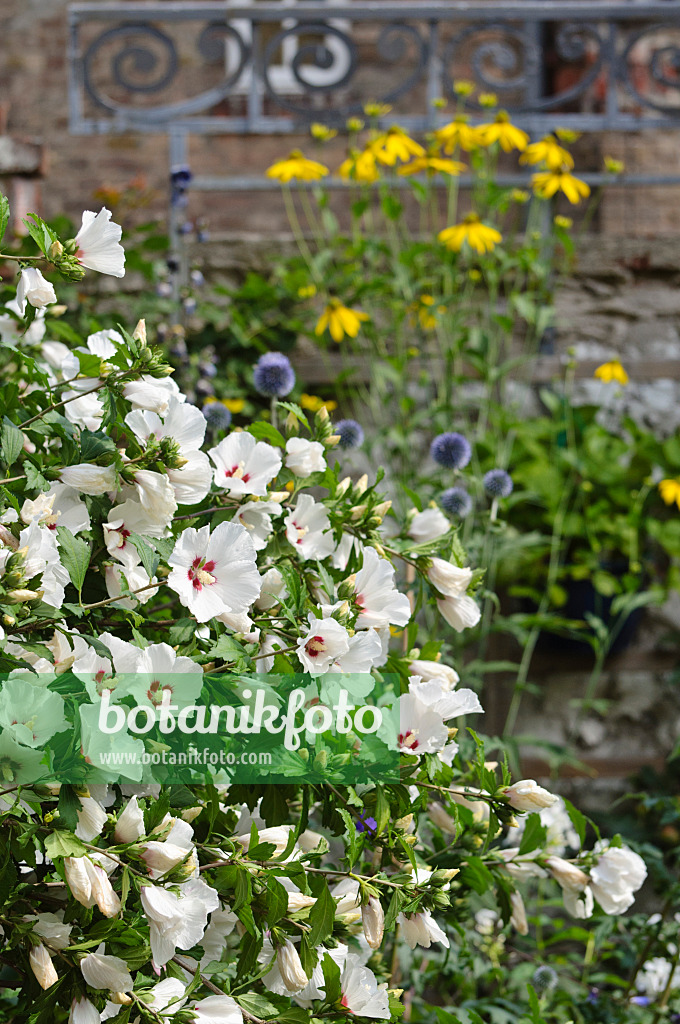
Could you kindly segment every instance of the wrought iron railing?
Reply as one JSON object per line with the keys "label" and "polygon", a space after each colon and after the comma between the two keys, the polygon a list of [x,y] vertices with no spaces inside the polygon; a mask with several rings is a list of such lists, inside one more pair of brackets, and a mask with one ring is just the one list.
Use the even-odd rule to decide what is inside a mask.
{"label": "wrought iron railing", "polygon": [[[76,3],[69,6],[70,130],[77,134],[140,132],[168,133],[170,167],[186,165],[189,135],[296,133],[318,119],[342,129],[348,117],[360,113],[368,100],[392,105],[390,117],[410,131],[434,129],[451,117],[435,100],[452,98],[455,79],[473,79],[478,91],[493,91],[518,125],[537,136],[559,125],[583,132],[680,128],[680,2],[590,0],[535,2],[531,0],[448,0],[393,2],[386,0],[284,0],[235,4],[225,0],[138,0],[116,3]],[[272,187],[265,179],[195,175],[190,183],[193,190],[230,190]],[[660,167],[660,173],[626,174],[616,182],[626,185],[680,184],[680,174]],[[472,120],[483,114],[473,97],[465,102]],[[603,176],[593,173],[584,177],[595,185]],[[341,182],[329,180],[330,187],[343,187]]]}
{"label": "wrought iron railing", "polygon": [[431,104],[436,97],[451,97],[454,78],[472,78],[480,88],[495,92],[519,124],[535,133],[554,127],[555,120],[583,131],[680,125],[680,4],[675,0],[665,2],[589,0],[562,2],[444,0],[440,2],[279,2],[240,4],[211,0],[167,0],[163,2],[80,3],[70,6],[70,125],[75,133],[184,130],[195,132],[257,133],[292,132],[322,114],[340,126],[369,99],[399,105],[401,122],[413,130],[433,128],[446,117]]}

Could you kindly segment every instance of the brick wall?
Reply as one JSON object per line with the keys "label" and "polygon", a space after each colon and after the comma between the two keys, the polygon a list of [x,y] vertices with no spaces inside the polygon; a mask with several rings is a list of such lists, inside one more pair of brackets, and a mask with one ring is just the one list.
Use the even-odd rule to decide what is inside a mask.
{"label": "brick wall", "polygon": [[[42,195],[43,212],[48,216],[64,210],[75,218],[86,204],[91,204],[94,191],[103,185],[120,188],[143,175],[150,189],[150,207],[138,216],[165,215],[167,195],[168,145],[164,135],[73,137],[68,134],[66,0],[2,0],[3,60],[0,64],[0,95],[7,110],[8,130],[13,136],[45,144],[50,158]],[[606,233],[652,238],[676,233],[680,222],[680,187],[629,191],[609,189],[598,212],[599,227]],[[243,137],[196,139],[192,142],[191,165],[201,174],[261,175],[267,166],[298,143],[310,147],[307,136],[298,139],[293,137]],[[626,137],[610,135],[601,139],[582,140],[577,150],[579,168],[599,169],[603,152],[625,159],[630,172],[680,173],[680,131],[641,133]],[[285,230],[286,222],[277,196],[250,193],[193,195],[186,215],[207,217],[214,230],[252,231]],[[196,64],[193,52],[181,50],[182,73],[202,86],[207,72]],[[340,162],[342,143],[326,152],[332,166]],[[361,82],[369,97],[371,76]]]}

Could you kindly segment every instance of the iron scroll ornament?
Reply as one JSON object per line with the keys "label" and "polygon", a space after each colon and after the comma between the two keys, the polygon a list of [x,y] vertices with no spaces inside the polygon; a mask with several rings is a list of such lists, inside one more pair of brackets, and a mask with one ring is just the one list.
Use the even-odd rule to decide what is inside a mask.
{"label": "iron scroll ornament", "polygon": [[[356,43],[349,34],[330,22],[313,22],[300,22],[279,32],[268,44],[263,54],[262,75],[267,95],[284,109],[303,118],[311,119],[319,114],[302,100],[277,90],[272,80],[270,69],[275,63],[282,44],[285,39],[302,35],[316,35],[337,40],[344,50],[344,66],[325,42],[304,44],[296,53],[291,62],[291,73],[306,97],[331,93],[349,86],[359,66],[359,56]],[[381,95],[372,98],[375,102],[390,103],[411,90],[420,81],[427,69],[429,57],[429,46],[415,27],[406,23],[389,23],[382,29],[375,44],[376,52],[385,62],[395,64],[406,56],[410,42],[416,47],[415,66],[412,72],[401,79],[398,85]],[[362,112],[364,101],[351,101],[343,104],[335,103],[332,109],[324,110],[324,118],[341,123],[349,115]],[[335,64],[339,65],[336,77],[322,82],[312,82],[305,72],[306,65],[331,73]]]}
{"label": "iron scroll ornament", "polygon": [[[680,32],[680,24],[667,24],[650,26],[635,33],[629,40],[618,62],[617,78],[624,86],[631,96],[637,100],[641,106],[668,114],[672,113],[677,114],[680,110],[680,45],[664,45],[654,50],[649,61],[650,76],[652,80],[664,89],[674,89],[678,94],[678,103],[656,102],[649,96],[643,95],[633,81],[631,56],[638,43],[647,36],[661,32]],[[665,69],[670,63],[676,78],[668,78]]]}
{"label": "iron scroll ornament", "polygon": [[[233,26],[225,22],[212,22],[203,29],[197,41],[197,49],[206,62],[215,63],[224,52],[222,40],[227,37],[238,45],[238,54],[235,69],[216,86],[194,97],[174,103],[148,107],[137,107],[117,102],[97,88],[93,80],[92,70],[104,47],[120,41],[122,47],[110,56],[113,82],[133,95],[137,93],[149,94],[161,91],[176,80],[180,65],[175,43],[171,37],[149,23],[135,23],[119,25],[100,34],[89,46],[82,58],[83,80],[86,93],[95,104],[127,122],[135,121],[163,123],[209,110],[227,96],[241,75],[251,55],[250,47]],[[131,72],[151,76],[146,82],[131,76]],[[164,63],[154,48],[154,43],[164,51]]]}
{"label": "iron scroll ornament", "polygon": [[[588,24],[565,23],[559,27],[554,42],[556,56],[567,63],[589,59],[590,66],[575,84],[555,95],[528,97],[529,84],[539,79],[545,49],[536,43],[525,27],[512,23],[499,21],[481,25],[471,25],[454,36],[446,46],[442,55],[443,91],[450,99],[455,97],[453,85],[456,75],[448,72],[451,65],[470,63],[472,67],[475,84],[485,90],[500,94],[516,92],[522,96],[521,101],[508,104],[509,109],[546,111],[557,108],[583,95],[601,73],[605,60],[605,43],[596,26]],[[488,37],[495,32],[497,38],[475,39],[483,34]],[[467,42],[471,44],[471,52],[464,53]],[[472,109],[482,109],[471,103],[467,103]],[[491,68],[497,69],[497,74],[492,73]]]}

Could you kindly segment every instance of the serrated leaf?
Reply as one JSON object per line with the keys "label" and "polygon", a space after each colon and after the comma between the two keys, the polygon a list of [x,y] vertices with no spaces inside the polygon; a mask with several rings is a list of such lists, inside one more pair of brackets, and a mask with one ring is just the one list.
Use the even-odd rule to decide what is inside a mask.
{"label": "serrated leaf", "polygon": [[87,850],[83,843],[71,833],[66,831],[56,830],[45,839],[45,850],[48,857],[52,860],[58,857],[82,856],[86,854]]}
{"label": "serrated leaf", "polygon": [[23,435],[20,429],[5,416],[3,422],[1,436],[2,457],[8,467],[14,463],[23,449]]}
{"label": "serrated leaf", "polygon": [[57,531],[60,551],[60,561],[69,574],[71,581],[78,591],[80,597],[90,561],[90,547],[87,542],[73,535],[67,527],[57,527]]}
{"label": "serrated leaf", "polygon": [[283,402],[279,401],[277,405],[279,409],[283,409],[293,414],[308,430],[310,429],[308,420],[304,412],[300,406],[291,402]]}
{"label": "serrated leaf", "polygon": [[151,547],[144,538],[134,532],[130,532],[129,539],[136,549],[141,558],[142,564],[151,581],[158,567],[160,557]]}
{"label": "serrated leaf", "polygon": [[236,1000],[239,1004],[246,1012],[259,1018],[269,1018],[276,1017],[277,1021],[280,1020],[279,1012],[277,1006],[271,1002],[263,995],[256,993],[244,993],[236,997]]}
{"label": "serrated leaf", "polygon": [[324,981],[324,986],[326,1001],[332,1003],[341,998],[340,969],[339,967],[328,953],[325,953],[321,963]]}
{"label": "serrated leaf", "polygon": [[0,193],[0,242],[2,240],[6,231],[9,220],[10,212],[9,199],[4,195]]}
{"label": "serrated leaf", "polygon": [[309,917],[310,931],[308,935],[311,946],[317,946],[332,935],[336,911],[336,904],[325,881],[320,893],[310,911]]}
{"label": "serrated leaf", "polygon": [[541,822],[539,813],[532,813],[527,817],[519,849],[520,856],[545,845],[547,834],[547,829]]}
{"label": "serrated leaf", "polygon": [[78,824],[78,813],[82,808],[81,800],[77,794],[74,787],[70,785],[63,784],[60,789],[58,804],[60,821],[70,830],[75,830]]}
{"label": "serrated leaf", "polygon": [[265,422],[256,422],[247,427],[248,432],[258,440],[267,442],[279,447],[285,447],[286,442],[283,436],[272,424]]}
{"label": "serrated leaf", "polygon": [[108,436],[102,432],[92,432],[88,430],[83,430],[80,436],[81,462],[96,462],[99,457],[106,454],[116,454],[117,450],[114,441]]}

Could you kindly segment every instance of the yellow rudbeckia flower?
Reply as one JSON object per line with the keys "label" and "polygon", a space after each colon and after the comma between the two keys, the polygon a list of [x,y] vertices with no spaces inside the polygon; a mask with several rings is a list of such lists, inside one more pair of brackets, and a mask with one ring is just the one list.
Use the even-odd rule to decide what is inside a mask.
{"label": "yellow rudbeckia flower", "polygon": [[[416,314],[421,327],[425,330],[432,330],[437,326],[438,318],[434,314],[435,300],[433,296],[429,294],[424,294],[419,297],[419,301],[411,306],[411,311]],[[439,304],[436,308],[436,314],[441,315],[446,312],[446,306]]]}
{"label": "yellow rudbeckia flower", "polygon": [[334,341],[341,342],[346,335],[352,338],[357,337],[362,322],[370,320],[369,315],[359,310],[352,309],[343,305],[338,298],[331,298],[315,326],[315,335],[320,336],[328,329]]}
{"label": "yellow rudbeckia flower", "polygon": [[245,400],[242,398],[236,398],[234,399],[224,399],[223,403],[228,410],[233,414],[238,414],[245,408]]}
{"label": "yellow rudbeckia flower", "polygon": [[465,165],[457,161],[435,156],[422,156],[414,159],[411,163],[402,166],[397,170],[398,175],[407,176],[425,171],[430,175],[438,172],[448,174],[452,176],[457,176],[466,169]]}
{"label": "yellow rudbeckia flower", "polygon": [[559,170],[563,168],[573,169],[574,161],[570,152],[562,147],[554,136],[548,135],[539,141],[528,145],[520,158],[519,163],[534,165],[542,163],[550,170]]}
{"label": "yellow rudbeckia flower", "polygon": [[670,505],[675,502],[680,510],[680,478],[668,478],[661,481],[658,486],[662,499],[666,504]]}
{"label": "yellow rudbeckia flower", "polygon": [[502,235],[498,230],[481,222],[477,214],[469,214],[462,223],[447,228],[438,233],[438,239],[446,245],[451,251],[460,251],[465,242],[480,255],[492,251],[496,244],[502,241]]}
{"label": "yellow rudbeckia flower", "polygon": [[365,184],[369,184],[379,180],[380,174],[374,153],[368,149],[363,151],[351,150],[349,155],[338,169],[339,176],[346,180],[350,180]]}
{"label": "yellow rudbeckia flower", "polygon": [[510,152],[514,149],[522,151],[526,148],[529,138],[528,134],[511,123],[507,112],[499,111],[493,123],[478,126],[483,145],[489,146],[497,142],[505,152]]}
{"label": "yellow rudbeckia flower", "polygon": [[315,140],[322,142],[328,141],[336,137],[338,133],[338,131],[327,126],[322,123],[316,122],[311,124],[310,129],[310,133]]}
{"label": "yellow rudbeckia flower", "polygon": [[594,377],[604,382],[610,382],[615,381],[624,386],[628,383],[629,378],[627,373],[619,360],[611,360],[599,366],[594,372]]}
{"label": "yellow rudbeckia flower", "polygon": [[542,198],[549,198],[553,196],[559,191],[563,193],[572,205],[578,204],[582,198],[587,198],[590,194],[590,188],[587,183],[571,174],[564,165],[561,169],[535,173],[532,178],[532,183],[535,193]]}
{"label": "yellow rudbeckia flower", "polygon": [[267,177],[277,180],[284,184],[293,180],[312,181],[321,179],[329,173],[328,168],[316,161],[306,158],[300,150],[293,150],[288,157],[275,163],[266,170]]}
{"label": "yellow rudbeckia flower", "polygon": [[435,132],[435,137],[445,153],[450,154],[457,148],[468,152],[478,148],[482,144],[479,128],[470,126],[465,116],[459,116],[452,121]]}
{"label": "yellow rudbeckia flower", "polygon": [[302,408],[315,413],[324,407],[330,412],[337,408],[337,402],[334,400],[325,400],[315,395],[303,393],[300,398],[300,405]]}
{"label": "yellow rudbeckia flower", "polygon": [[379,163],[389,166],[393,166],[399,161],[406,163],[414,157],[424,157],[426,153],[424,147],[411,138],[401,129],[395,126],[384,133],[380,134],[369,143],[368,149],[372,152]]}

